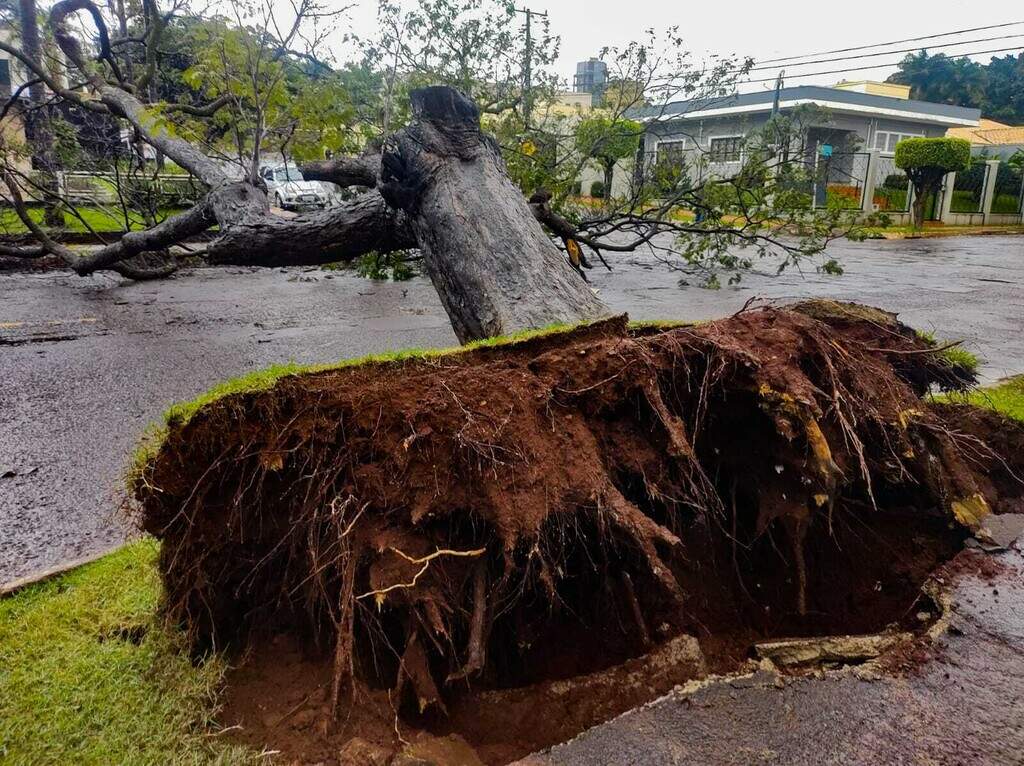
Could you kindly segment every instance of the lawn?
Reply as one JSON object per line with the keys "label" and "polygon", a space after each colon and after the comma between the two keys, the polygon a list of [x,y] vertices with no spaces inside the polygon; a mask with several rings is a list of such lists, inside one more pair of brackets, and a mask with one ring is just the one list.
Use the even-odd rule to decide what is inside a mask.
{"label": "lawn", "polygon": [[[124,216],[112,208],[107,209],[95,207],[78,207],[81,219],[68,212],[64,214],[66,231],[82,234],[91,230],[100,233],[124,232],[125,228]],[[28,233],[28,230],[11,207],[0,208],[0,235],[14,235]],[[38,223],[42,224],[44,212],[41,207],[29,208],[30,217]],[[146,228],[144,222],[140,216],[133,214],[131,222],[131,229],[138,230]],[[176,209],[160,210],[157,216],[161,219],[180,211]]]}
{"label": "lawn", "polygon": [[0,762],[14,764],[112,764],[240,763],[255,762],[255,756],[212,735],[217,693],[226,667],[218,658],[196,666],[180,648],[177,638],[155,620],[160,588],[155,566],[158,545],[153,540],[131,543],[117,552],[59,578],[32,587],[0,601]]}
{"label": "lawn", "polygon": [[1024,374],[1002,380],[992,386],[975,390],[965,395],[961,394],[951,394],[944,397],[949,401],[960,403],[965,401],[978,406],[991,408],[1013,418],[1024,421]]}
{"label": "lawn", "polygon": [[[242,764],[259,762],[258,754],[229,744],[216,733],[217,694],[227,666],[219,657],[195,665],[182,650],[178,637],[156,619],[160,588],[155,566],[158,544],[149,539],[132,543],[95,563],[0,599],[0,762],[15,764]],[[966,399],[1024,421],[1024,375],[969,394]],[[267,385],[293,370],[276,370],[259,379],[234,384],[240,390]],[[172,412],[175,417],[186,417],[188,406]]]}

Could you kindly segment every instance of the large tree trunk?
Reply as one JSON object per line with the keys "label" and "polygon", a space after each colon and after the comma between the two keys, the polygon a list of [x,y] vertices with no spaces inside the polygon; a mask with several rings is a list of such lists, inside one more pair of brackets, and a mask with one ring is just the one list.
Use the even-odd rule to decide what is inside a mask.
{"label": "large tree trunk", "polygon": [[[49,107],[45,104],[47,96],[44,84],[40,80],[29,88],[31,108],[26,121],[31,127],[31,147],[35,167],[40,173],[38,181],[47,194],[44,204],[44,221],[49,226],[64,227],[64,216],[58,201],[58,187],[54,154],[54,139]],[[19,9],[22,43],[25,54],[38,66],[43,66],[36,4],[35,0],[20,0]]]}
{"label": "large tree trunk", "polygon": [[405,211],[424,258],[427,272],[436,287],[457,334],[462,342],[557,323],[571,323],[607,315],[606,307],[574,271],[537,222],[520,190],[509,180],[496,143],[480,130],[478,108],[465,96],[451,87],[435,86],[411,92],[414,123],[387,141],[382,162],[381,193],[391,206]]}
{"label": "large tree trunk", "polygon": [[[60,90],[65,98],[125,119],[148,143],[178,163],[210,188],[206,196],[192,209],[89,254],[80,256],[52,240],[33,222],[22,203],[16,205],[21,218],[48,251],[59,255],[80,274],[108,267],[126,273],[126,260],[159,250],[217,225],[220,234],[207,251],[212,262],[263,265],[312,264],[351,259],[368,252],[418,247],[456,333],[462,342],[558,323],[572,323],[599,318],[609,313],[541,228],[520,190],[509,180],[496,143],[480,131],[478,108],[464,95],[450,87],[428,87],[411,93],[414,123],[390,138],[379,160],[371,154],[341,162],[321,163],[309,173],[352,186],[378,186],[346,205],[291,220],[271,214],[264,189],[251,180],[231,181],[220,166],[195,146],[170,133],[129,89],[113,85],[89,59],[65,21],[74,12],[88,9],[101,31],[101,58],[111,59],[103,18],[92,0],[61,0],[50,10],[55,39],[68,60],[84,75],[95,97],[84,101],[76,92]],[[20,199],[9,176],[4,178],[18,204]]]}

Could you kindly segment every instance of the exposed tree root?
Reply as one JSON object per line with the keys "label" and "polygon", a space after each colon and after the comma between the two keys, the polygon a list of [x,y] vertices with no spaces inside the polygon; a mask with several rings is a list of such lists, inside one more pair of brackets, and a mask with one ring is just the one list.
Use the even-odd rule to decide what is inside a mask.
{"label": "exposed tree root", "polygon": [[283,379],[270,391],[233,395],[206,406],[186,423],[177,423],[135,486],[142,527],[163,540],[161,563],[168,616],[188,629],[199,647],[253,641],[284,630],[311,648],[332,648],[331,711],[336,717],[349,685],[392,690],[392,703],[412,716],[446,710],[465,690],[515,687],[599,671],[678,635],[690,634],[732,653],[772,635],[871,631],[907,612],[926,573],[957,550],[964,536],[988,513],[1021,509],[1024,441],[1020,427],[970,409],[927,404],[920,396],[930,383],[957,379],[923,341],[885,312],[833,303],[814,303],[795,308],[746,311],[722,321],[655,332],[629,332],[622,318],[517,344],[424,360],[362,366]]}

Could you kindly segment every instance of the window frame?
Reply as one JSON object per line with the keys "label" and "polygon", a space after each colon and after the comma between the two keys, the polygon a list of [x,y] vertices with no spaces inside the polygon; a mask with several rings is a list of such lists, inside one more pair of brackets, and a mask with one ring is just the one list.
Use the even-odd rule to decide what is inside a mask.
{"label": "window frame", "polygon": [[[909,133],[898,130],[876,130],[873,139],[873,150],[888,154],[894,154],[895,150],[895,145],[900,141],[913,138],[925,138],[925,133]],[[892,149],[887,148],[889,144],[889,138],[895,136],[897,137],[892,145]],[[879,136],[885,136],[886,140],[883,146],[879,146]]]}
{"label": "window frame", "polygon": [[[713,136],[708,137],[708,161],[717,164],[740,164],[743,160],[744,148],[742,143],[745,137],[742,133],[735,135]],[[714,148],[716,142],[721,142],[728,141],[735,142],[736,148],[735,155],[735,159],[727,159],[731,154],[724,158],[717,157]]]}
{"label": "window frame", "polygon": [[655,161],[660,166],[665,162],[670,161],[682,165],[685,154],[688,150],[690,140],[687,136],[682,137],[662,140],[658,141],[655,147]]}

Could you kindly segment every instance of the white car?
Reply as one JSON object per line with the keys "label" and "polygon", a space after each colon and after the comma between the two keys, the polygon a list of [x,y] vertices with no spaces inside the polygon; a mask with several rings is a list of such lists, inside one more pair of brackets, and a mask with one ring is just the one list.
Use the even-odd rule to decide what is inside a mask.
{"label": "white car", "polygon": [[266,184],[271,204],[282,209],[295,210],[326,207],[332,203],[333,196],[325,184],[318,181],[305,181],[298,167],[292,163],[287,165],[268,166],[262,167],[260,173]]}

